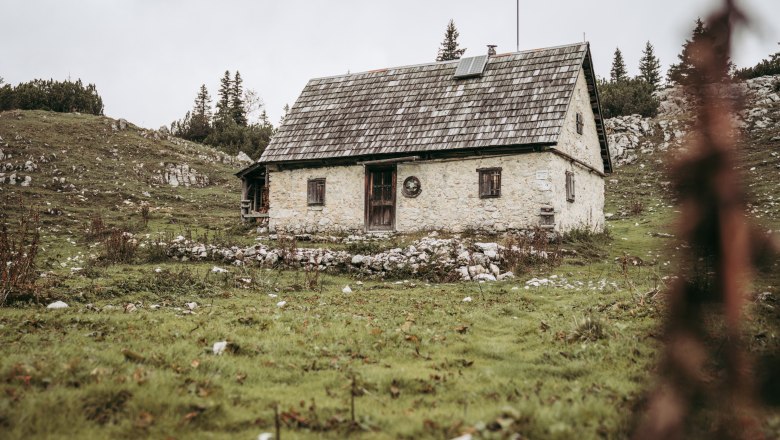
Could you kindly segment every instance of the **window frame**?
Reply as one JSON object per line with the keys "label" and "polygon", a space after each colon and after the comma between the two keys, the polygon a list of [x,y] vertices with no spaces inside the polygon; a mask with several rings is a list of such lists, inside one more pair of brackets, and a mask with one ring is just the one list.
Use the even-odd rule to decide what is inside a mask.
{"label": "window frame", "polygon": [[567,202],[573,202],[576,200],[575,183],[575,176],[574,172],[570,171],[566,171],[565,176],[566,174],[565,180],[566,198]]}
{"label": "window frame", "polygon": [[[500,167],[492,167],[488,168],[480,168],[476,170],[478,173],[478,192],[480,199],[497,198],[501,198],[502,168]],[[482,176],[491,176],[493,175],[497,176],[497,183],[492,179],[484,177]],[[491,182],[496,183],[496,188],[491,188]]]}
{"label": "window frame", "polygon": [[[307,206],[324,206],[326,199],[326,178],[311,178],[307,180]],[[320,200],[316,200],[317,192],[317,188],[321,184],[321,189]]]}
{"label": "window frame", "polygon": [[582,114],[583,113],[577,112],[576,115],[576,132],[581,135],[584,134],[584,118]]}

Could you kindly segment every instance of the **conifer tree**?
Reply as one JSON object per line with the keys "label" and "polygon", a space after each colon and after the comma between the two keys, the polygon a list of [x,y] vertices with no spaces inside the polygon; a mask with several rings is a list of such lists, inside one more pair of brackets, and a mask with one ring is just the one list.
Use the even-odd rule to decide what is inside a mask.
{"label": "conifer tree", "polygon": [[679,62],[670,66],[667,75],[668,82],[677,84],[686,85],[690,83],[694,71],[693,60],[697,54],[697,43],[704,37],[707,30],[703,21],[698,17],[696,21],[696,26],[693,31],[691,39],[685,41],[681,52],[678,56]]}
{"label": "conifer tree", "polygon": [[259,118],[259,123],[261,127],[272,127],[272,125],[265,109],[264,108]]}
{"label": "conifer tree", "polygon": [[211,121],[212,117],[211,98],[204,83],[201,86],[195,101],[189,124],[189,129],[185,136],[189,139],[201,142],[211,133]]}
{"label": "conifer tree", "polygon": [[610,73],[612,82],[624,81],[628,79],[626,66],[623,58],[622,53],[619,48],[616,48]]}
{"label": "conifer tree", "polygon": [[243,126],[247,126],[247,117],[244,106],[242,78],[237,70],[232,83],[231,102],[230,109],[232,118],[236,123],[238,125]]}
{"label": "conifer tree", "polygon": [[451,19],[446,29],[444,39],[438,52],[438,55],[435,61],[444,61],[460,59],[466,50],[465,48],[461,49],[456,39],[459,37],[459,33],[456,28],[453,20]]}
{"label": "conifer tree", "polygon": [[231,109],[233,88],[229,70],[226,70],[220,82],[220,87],[218,91],[218,100],[216,106],[217,109],[215,121],[216,125],[223,125],[227,123],[228,119],[232,119],[232,114]]}
{"label": "conifer tree", "polygon": [[660,61],[655,54],[653,45],[648,40],[639,64],[640,76],[638,76],[652,86],[653,91],[657,91],[661,81],[660,66]]}

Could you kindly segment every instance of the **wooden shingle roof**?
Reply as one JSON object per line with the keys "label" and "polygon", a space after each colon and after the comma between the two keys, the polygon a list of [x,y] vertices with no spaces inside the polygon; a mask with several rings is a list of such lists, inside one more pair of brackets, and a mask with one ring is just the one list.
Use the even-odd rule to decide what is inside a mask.
{"label": "wooden shingle roof", "polygon": [[[550,146],[557,142],[581,67],[591,65],[588,44],[582,43],[572,45],[491,56],[482,77],[455,79],[453,75],[459,61],[443,62],[379,70],[310,80],[258,162],[273,163],[355,157],[364,157],[487,147],[537,144]],[[590,88],[598,127],[601,121],[592,69],[585,69]],[[602,142],[602,153],[606,152],[606,136]]]}

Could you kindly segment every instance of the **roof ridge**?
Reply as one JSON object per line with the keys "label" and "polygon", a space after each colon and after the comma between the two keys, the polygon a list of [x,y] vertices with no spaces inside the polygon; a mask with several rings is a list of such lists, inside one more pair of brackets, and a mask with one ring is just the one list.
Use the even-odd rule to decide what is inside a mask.
{"label": "roof ridge", "polygon": [[[386,71],[418,67],[449,64],[454,64],[460,61],[459,59],[454,60],[440,61],[404,65],[373,69],[357,72],[352,72],[344,74],[323,76],[310,78],[310,80],[308,81],[340,78],[380,72]],[[588,42],[583,42],[573,43],[525,50],[501,53],[491,56],[494,57],[502,57],[540,51],[560,49],[560,48],[577,46],[590,43]]]}

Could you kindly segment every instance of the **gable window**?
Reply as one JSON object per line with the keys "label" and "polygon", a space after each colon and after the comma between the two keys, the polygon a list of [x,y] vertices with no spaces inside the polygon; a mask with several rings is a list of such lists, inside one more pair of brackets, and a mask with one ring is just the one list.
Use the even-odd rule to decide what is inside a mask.
{"label": "gable window", "polygon": [[317,178],[315,179],[309,179],[307,185],[307,200],[309,206],[320,206],[324,205],[325,201],[325,178]]}
{"label": "gable window", "polygon": [[574,173],[567,170],[566,175],[566,198],[568,202],[575,202],[575,186]]}
{"label": "gable window", "polygon": [[583,117],[581,113],[577,113],[576,116],[576,130],[578,134],[583,134],[584,128],[584,121]]}
{"label": "gable window", "polygon": [[500,197],[501,191],[501,168],[483,168],[477,170],[479,175],[479,194],[480,198],[493,198]]}

